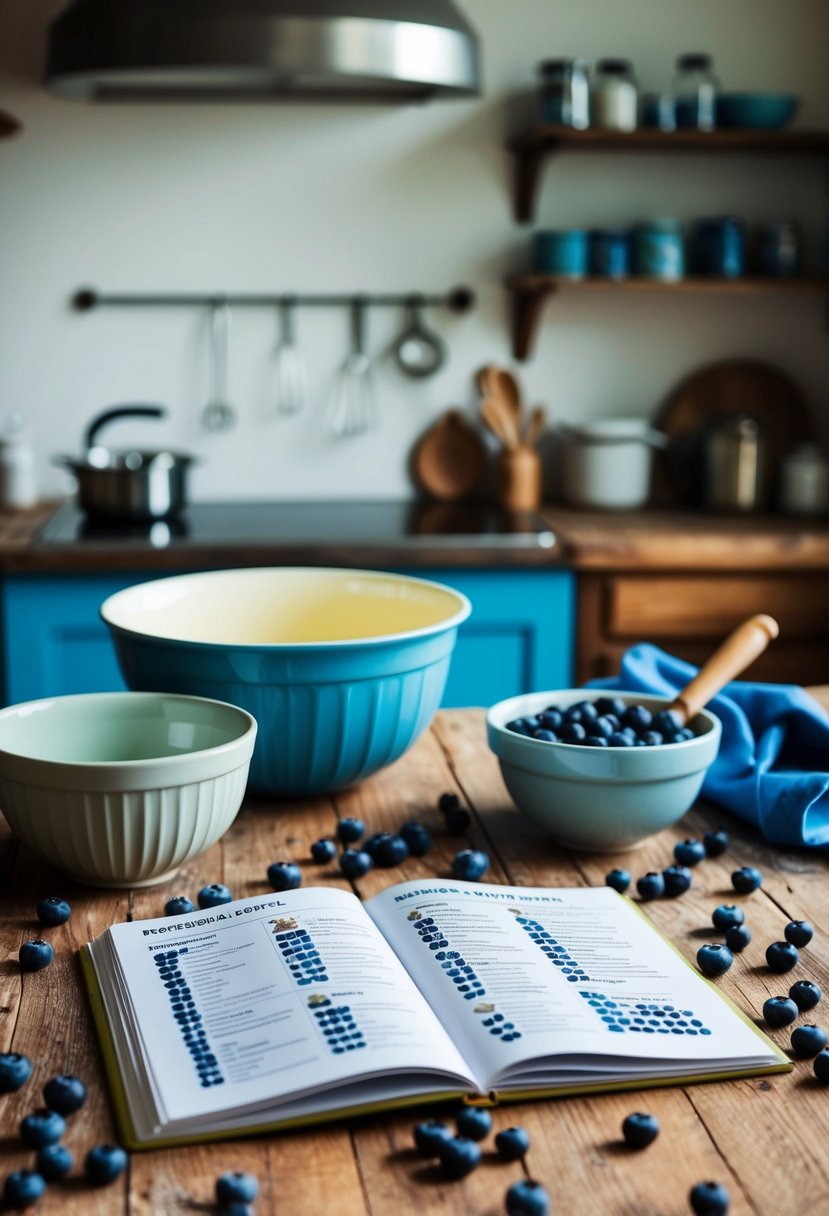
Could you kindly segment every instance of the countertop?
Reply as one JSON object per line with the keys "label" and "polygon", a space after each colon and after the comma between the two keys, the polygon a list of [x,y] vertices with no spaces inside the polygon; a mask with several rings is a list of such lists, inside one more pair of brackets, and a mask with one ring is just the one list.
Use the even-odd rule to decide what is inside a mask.
{"label": "countertop", "polygon": [[[144,540],[108,538],[49,546],[36,539],[40,530],[61,504],[52,500],[24,512],[0,512],[0,572],[87,572],[140,569],[168,570],[218,567],[227,565],[300,564],[517,567],[565,565],[577,571],[629,570],[794,571],[829,569],[829,522],[788,519],[777,516],[730,517],[661,509],[614,513],[580,511],[547,504],[539,513],[556,540],[552,547],[509,547],[500,541],[488,543],[485,537],[476,537],[473,543],[450,543],[426,532],[413,543],[334,543],[299,546],[283,536],[248,542],[170,542],[158,546]],[[438,526],[449,507],[435,503],[424,508],[425,527]]]}
{"label": "countertop", "polygon": [[[484,847],[492,860],[487,880],[532,886],[600,885],[611,867],[624,864],[637,876],[670,863],[674,842],[722,825],[732,833],[728,852],[695,868],[692,889],[680,899],[651,901],[642,909],[691,962],[702,940],[709,940],[712,908],[733,898],[729,873],[745,863],[761,867],[763,888],[738,901],[745,902],[754,939],[717,984],[749,1017],[759,1020],[765,998],[788,990],[793,978],[811,978],[829,993],[829,859],[813,852],[776,850],[762,843],[756,833],[728,815],[700,806],[632,854],[594,855],[561,851],[511,805],[495,759],[486,747],[482,710],[442,711],[410,752],[354,790],[331,798],[275,805],[249,800],[223,839],[160,887],[129,891],[94,890],[73,884],[37,860],[0,827],[2,974],[0,1049],[28,1054],[36,1072],[25,1088],[2,1098],[1,1174],[31,1165],[32,1153],[23,1149],[15,1131],[48,1077],[63,1071],[83,1077],[91,1094],[84,1110],[71,1117],[65,1142],[79,1162],[92,1144],[110,1141],[115,1136],[104,1077],[76,959],[76,949],[117,921],[160,915],[166,899],[220,879],[239,897],[254,899],[266,891],[265,866],[277,857],[297,859],[303,866],[305,885],[349,886],[337,869],[308,864],[310,842],[334,832],[338,816],[364,818],[368,831],[397,830],[404,819],[420,819],[434,834],[435,848],[395,869],[372,871],[353,887],[365,899],[398,880],[444,878],[459,847]],[[212,1212],[214,1179],[228,1169],[253,1172],[262,1186],[255,1212],[343,1216],[502,1216],[506,1188],[527,1173],[546,1186],[555,1212],[596,1216],[678,1216],[689,1211],[687,1193],[698,1180],[725,1182],[732,1196],[730,1216],[792,1216],[829,1211],[829,1092],[814,1079],[811,1061],[801,1059],[790,1074],[510,1105],[493,1111],[495,1130],[522,1125],[532,1138],[526,1164],[497,1162],[488,1136],[481,1166],[461,1182],[448,1182],[413,1150],[412,1125],[447,1112],[429,1106],[256,1139],[131,1155],[127,1173],[111,1186],[90,1191],[75,1168],[69,1180],[50,1185],[37,1210],[45,1216],[181,1216]],[[20,943],[35,935],[34,905],[50,893],[65,896],[74,910],[67,924],[49,931],[56,961],[42,972],[22,976],[15,960]],[[780,938],[789,919],[810,919],[817,931],[795,972],[777,977],[763,963],[765,944]],[[641,1152],[624,1147],[620,1132],[623,1117],[637,1109],[652,1112],[662,1125],[658,1140]],[[474,817],[468,838],[447,836],[436,803],[441,792],[456,791]],[[810,1019],[827,1025],[826,997]],[[769,1032],[785,1049],[790,1031]]]}

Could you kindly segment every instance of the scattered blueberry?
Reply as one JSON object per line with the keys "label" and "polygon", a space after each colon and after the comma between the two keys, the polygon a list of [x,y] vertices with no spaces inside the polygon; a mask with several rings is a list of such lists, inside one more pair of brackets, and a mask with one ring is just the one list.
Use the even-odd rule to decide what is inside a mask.
{"label": "scattered blueberry", "polygon": [[706,850],[703,842],[695,838],[691,838],[676,843],[673,850],[676,863],[680,865],[693,867],[706,858]]}
{"label": "scattered blueberry", "polygon": [[258,1180],[254,1174],[238,1171],[229,1171],[218,1177],[215,1183],[215,1193],[217,1202],[222,1208],[231,1203],[237,1203],[248,1204],[254,1202],[259,1192],[259,1185]]}
{"label": "scattered blueberry", "polygon": [[743,951],[747,947],[751,940],[751,933],[749,928],[745,923],[733,925],[726,929],[724,936],[726,946],[734,952],[738,953]]}
{"label": "scattered blueberry", "polygon": [[231,902],[233,897],[231,891],[224,884],[218,883],[213,883],[202,888],[198,893],[197,898],[198,906],[201,910]]}
{"label": "scattered blueberry", "polygon": [[792,969],[797,963],[799,959],[799,953],[797,947],[787,941],[778,941],[770,944],[766,951],[766,960],[769,967],[777,973],[784,973]]}
{"label": "scattered blueberry", "polygon": [[118,1146],[109,1144],[103,1144],[92,1147],[86,1155],[84,1167],[86,1178],[91,1184],[101,1186],[107,1185],[115,1181],[126,1168],[128,1158],[126,1152]]}
{"label": "scattered blueberry", "polygon": [[784,929],[784,935],[787,941],[796,947],[801,948],[807,946],[811,941],[814,935],[814,928],[810,922],[803,920],[789,922]]}
{"label": "scattered blueberry", "polygon": [[447,831],[452,835],[463,835],[469,828],[471,821],[470,813],[463,807],[458,806],[450,809],[446,814],[445,819]]}
{"label": "scattered blueberry", "polygon": [[457,1127],[459,1135],[468,1139],[478,1141],[482,1140],[488,1135],[492,1128],[492,1118],[488,1111],[479,1107],[469,1106],[460,1110],[457,1115]]}
{"label": "scattered blueberry", "polygon": [[724,829],[720,828],[706,833],[703,838],[703,843],[707,856],[711,858],[722,855],[728,848],[730,844],[730,838],[729,833]]}
{"label": "scattered blueberry", "polygon": [[302,876],[300,868],[296,863],[280,860],[270,864],[267,869],[267,878],[274,891],[280,892],[297,889],[301,884]]}
{"label": "scattered blueberry", "polygon": [[399,834],[383,833],[375,843],[372,854],[375,864],[380,867],[389,868],[404,863],[409,857],[409,848],[405,840]]}
{"label": "scattered blueberry", "polygon": [[189,914],[195,910],[193,903],[188,897],[181,895],[169,899],[165,904],[164,911],[166,916],[175,916]]}
{"label": "scattered blueberry", "polygon": [[639,1149],[646,1147],[656,1139],[660,1130],[659,1123],[655,1116],[648,1113],[634,1112],[625,1117],[622,1124],[622,1133],[625,1141],[632,1147]]}
{"label": "scattered blueberry", "polygon": [[452,860],[451,869],[454,877],[461,880],[476,881],[483,877],[489,867],[489,856],[484,852],[479,850],[465,849],[457,853]]}
{"label": "scattered blueberry", "polygon": [[631,875],[628,870],[616,868],[612,870],[606,875],[605,880],[606,885],[610,886],[618,892],[623,893],[630,887]]}
{"label": "scattered blueberry", "polygon": [[424,825],[416,821],[408,821],[401,826],[399,834],[407,845],[412,856],[423,856],[429,852],[433,843],[431,835]]}
{"label": "scattered blueberry", "polygon": [[51,1110],[38,1110],[24,1117],[20,1124],[20,1134],[23,1141],[28,1147],[37,1149],[59,1142],[66,1130],[66,1124],[64,1119],[58,1112]]}
{"label": "scattered blueberry", "polygon": [[505,1202],[507,1216],[547,1216],[550,1210],[550,1203],[548,1194],[542,1184],[534,1180],[522,1179],[509,1187],[506,1193]]}
{"label": "scattered blueberry", "polygon": [[12,1052],[0,1053],[0,1094],[18,1091],[26,1083],[32,1072],[32,1064],[28,1057],[20,1053]]}
{"label": "scattered blueberry", "polygon": [[332,860],[336,855],[337,849],[333,840],[326,838],[321,838],[313,843],[310,850],[312,859],[319,864],[324,864]]}
{"label": "scattered blueberry", "polygon": [[792,1024],[799,1015],[799,1010],[795,1001],[787,997],[775,996],[766,1000],[763,1005],[763,1016],[768,1025],[775,1028],[780,1028]]}
{"label": "scattered blueberry", "polygon": [[37,906],[36,913],[38,921],[45,926],[58,926],[68,921],[71,914],[71,908],[69,904],[63,897],[51,896],[40,901]]}
{"label": "scattered blueberry", "polygon": [[822,997],[822,991],[818,984],[809,980],[801,980],[794,983],[789,990],[789,996],[795,1003],[800,1011],[804,1012],[812,1009],[819,1003]]}
{"label": "scattered blueberry", "polygon": [[50,1079],[43,1088],[43,1095],[47,1108],[62,1115],[70,1115],[81,1109],[87,1099],[87,1087],[78,1076],[61,1074]]}
{"label": "scattered blueberry", "polygon": [[637,890],[640,896],[644,900],[650,900],[662,897],[665,892],[665,880],[662,873],[653,872],[649,872],[637,879],[636,884]]}
{"label": "scattered blueberry", "polygon": [[361,850],[367,853],[373,861],[375,850],[379,843],[389,835],[389,833],[383,832],[371,834],[361,842]]}
{"label": "scattered blueberry", "polygon": [[349,878],[361,878],[372,869],[373,863],[372,855],[363,850],[347,849],[340,856],[339,863],[342,873]]}
{"label": "scattered blueberry", "polygon": [[796,1055],[802,1058],[808,1058],[815,1057],[826,1048],[828,1039],[826,1031],[814,1024],[807,1024],[797,1027],[791,1034],[791,1046]]}
{"label": "scattered blueberry", "polygon": [[453,792],[446,792],[440,795],[438,802],[438,806],[441,812],[445,814],[450,810],[457,809],[460,805],[460,800],[458,795]]}
{"label": "scattered blueberry", "polygon": [[733,955],[730,949],[724,945],[716,944],[706,944],[699,948],[696,958],[699,969],[705,976],[716,977],[722,975],[730,968],[733,962]]}
{"label": "scattered blueberry", "polygon": [[829,1084],[829,1051],[821,1051],[815,1058],[813,1064],[813,1070],[818,1081],[822,1084]]}
{"label": "scattered blueberry", "polygon": [[346,844],[353,843],[361,839],[365,832],[365,825],[362,820],[355,818],[344,818],[338,822],[337,829],[337,836],[341,843]]}
{"label": "scattered blueberry", "polygon": [[747,894],[752,892],[759,888],[762,884],[762,874],[756,867],[744,866],[732,873],[731,878],[733,889],[739,893]]}
{"label": "scattered blueberry", "polygon": [[696,1216],[726,1216],[730,1203],[730,1196],[728,1191],[722,1184],[711,1181],[704,1181],[696,1184],[691,1190],[689,1196],[690,1205]]}
{"label": "scattered blueberry", "polygon": [[724,931],[733,926],[740,925],[744,922],[745,916],[743,909],[735,905],[730,905],[722,904],[717,907],[712,914],[712,920],[714,927],[721,931]]}
{"label": "scattered blueberry", "polygon": [[72,1168],[74,1161],[72,1153],[64,1146],[60,1144],[53,1144],[41,1148],[37,1154],[36,1163],[37,1172],[48,1182],[56,1181],[65,1176]]}
{"label": "scattered blueberry", "polygon": [[434,1119],[416,1125],[413,1132],[416,1149],[421,1156],[428,1157],[438,1157],[441,1143],[452,1136],[452,1131],[443,1123]]}
{"label": "scattered blueberry", "polygon": [[38,1202],[46,1190],[46,1182],[40,1174],[32,1170],[24,1169],[13,1172],[5,1179],[3,1191],[4,1206],[17,1210],[22,1210]]}
{"label": "scattered blueberry", "polygon": [[666,868],[663,872],[665,894],[670,897],[677,897],[688,891],[692,884],[692,874],[690,869],[686,866],[674,864]]}
{"label": "scattered blueberry", "polygon": [[481,1161],[481,1150],[476,1141],[460,1136],[449,1136],[439,1144],[439,1154],[441,1169],[445,1177],[452,1179],[459,1179],[469,1174]]}
{"label": "scattered blueberry", "polygon": [[37,939],[22,943],[19,949],[19,959],[21,970],[26,971],[38,971],[48,966],[53,960],[54,955],[51,945],[44,941]]}
{"label": "scattered blueberry", "polygon": [[498,1132],[495,1137],[495,1147],[502,1160],[511,1161],[518,1160],[524,1157],[530,1148],[530,1137],[524,1128],[516,1126],[504,1129]]}

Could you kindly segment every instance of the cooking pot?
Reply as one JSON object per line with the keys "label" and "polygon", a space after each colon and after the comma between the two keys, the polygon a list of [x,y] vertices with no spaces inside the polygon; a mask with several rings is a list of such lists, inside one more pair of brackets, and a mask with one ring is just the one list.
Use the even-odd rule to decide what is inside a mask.
{"label": "cooking pot", "polygon": [[96,442],[100,430],[115,420],[128,417],[163,418],[168,413],[162,406],[126,405],[109,409],[94,418],[86,429],[84,436],[85,455],[80,460],[61,455],[54,457],[52,462],[67,468],[76,476],[79,502],[86,514],[129,520],[152,520],[174,515],[184,508],[187,469],[194,460],[192,456],[167,450],[147,451],[141,450],[111,451]]}
{"label": "cooking pot", "polygon": [[643,506],[649,497],[652,456],[653,449],[666,446],[666,436],[653,429],[645,419],[598,419],[578,425],[559,425],[558,430],[565,439],[562,475],[562,487],[565,500],[572,505],[605,509],[631,509]]}

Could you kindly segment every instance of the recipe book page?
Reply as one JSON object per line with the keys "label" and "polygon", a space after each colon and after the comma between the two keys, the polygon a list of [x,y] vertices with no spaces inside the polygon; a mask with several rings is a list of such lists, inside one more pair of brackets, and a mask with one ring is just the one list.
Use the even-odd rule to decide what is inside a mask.
{"label": "recipe book page", "polygon": [[390,888],[367,903],[367,909],[410,972],[486,1089],[502,1090],[611,1077],[705,1073],[738,1061],[747,1067],[789,1061],[680,956],[631,902],[610,888],[538,889],[457,882],[416,880]]}
{"label": "recipe book page", "polygon": [[326,1101],[309,1103],[309,1109],[334,1105],[330,1091],[365,1075],[388,1078],[377,1087],[384,1099],[405,1093],[473,1089],[469,1068],[354,894],[319,888],[281,893],[188,914],[116,925],[89,948],[103,996],[114,990],[118,998],[106,1005],[114,1043],[132,1105],[151,1095],[139,1121],[150,1122],[153,1109],[163,1125],[270,1109],[287,1097],[327,1092]]}

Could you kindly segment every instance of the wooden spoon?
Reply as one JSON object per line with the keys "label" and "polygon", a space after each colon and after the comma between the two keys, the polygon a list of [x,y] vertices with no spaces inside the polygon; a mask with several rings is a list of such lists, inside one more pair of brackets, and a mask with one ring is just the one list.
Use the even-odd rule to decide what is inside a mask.
{"label": "wooden spoon", "polygon": [[530,446],[534,446],[544,428],[546,421],[546,414],[543,406],[535,406],[531,412],[527,424],[524,442]]}
{"label": "wooden spoon", "polygon": [[492,433],[509,450],[513,450],[520,445],[520,434],[517,426],[508,408],[499,397],[489,397],[482,400],[480,408],[482,417]]}
{"label": "wooden spoon", "polygon": [[523,404],[521,390],[516,378],[508,369],[498,369],[497,376],[497,393],[513,417],[516,426],[520,433],[523,410]]}
{"label": "wooden spoon", "polygon": [[764,614],[758,614],[746,620],[733,631],[703,665],[696,676],[679,693],[675,699],[667,708],[675,713],[684,724],[693,717],[731,680],[751,664],[767,647],[770,641],[779,636],[779,626],[773,618]]}

